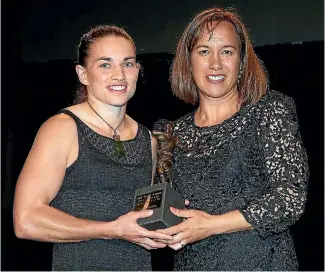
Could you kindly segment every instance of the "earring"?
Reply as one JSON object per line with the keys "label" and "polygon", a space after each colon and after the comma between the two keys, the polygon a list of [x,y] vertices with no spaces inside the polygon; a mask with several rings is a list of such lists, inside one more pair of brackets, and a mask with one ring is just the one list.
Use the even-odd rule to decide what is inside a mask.
{"label": "earring", "polygon": [[237,84],[239,85],[240,80],[242,75],[242,69],[240,65],[240,68],[238,76]]}

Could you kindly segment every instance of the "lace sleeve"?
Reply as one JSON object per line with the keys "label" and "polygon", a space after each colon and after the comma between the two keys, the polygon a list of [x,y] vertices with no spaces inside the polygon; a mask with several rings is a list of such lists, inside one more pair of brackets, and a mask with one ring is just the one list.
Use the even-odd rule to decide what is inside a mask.
{"label": "lace sleeve", "polygon": [[278,99],[271,102],[263,109],[262,120],[259,130],[260,145],[265,161],[265,171],[270,185],[269,189],[264,195],[253,201],[241,211],[245,218],[263,238],[276,233],[281,232],[285,230],[299,219],[304,210],[306,200],[309,172],[306,153],[300,136],[295,105],[292,98],[282,96],[280,100]]}

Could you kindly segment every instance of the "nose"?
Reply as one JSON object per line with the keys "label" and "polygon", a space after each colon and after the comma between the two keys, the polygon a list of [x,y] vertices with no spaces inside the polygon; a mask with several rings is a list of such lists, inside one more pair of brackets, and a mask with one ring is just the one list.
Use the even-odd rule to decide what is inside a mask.
{"label": "nose", "polygon": [[125,76],[124,69],[120,66],[118,66],[114,68],[112,75],[112,79],[115,80],[120,81],[118,82],[123,81],[126,79]]}
{"label": "nose", "polygon": [[222,68],[222,63],[221,59],[219,55],[213,55],[210,57],[210,61],[209,66],[211,69],[217,70]]}

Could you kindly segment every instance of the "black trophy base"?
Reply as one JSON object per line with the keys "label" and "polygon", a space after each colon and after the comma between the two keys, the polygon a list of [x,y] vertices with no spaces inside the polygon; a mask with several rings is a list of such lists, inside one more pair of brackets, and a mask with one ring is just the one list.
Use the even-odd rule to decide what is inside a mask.
{"label": "black trophy base", "polygon": [[149,230],[154,230],[167,228],[174,225],[181,223],[183,219],[175,215],[170,211],[170,207],[174,207],[180,209],[185,209],[185,200],[181,197],[179,193],[174,190],[168,183],[159,183],[152,186],[141,188],[136,190],[135,194],[134,203],[134,211],[139,211],[149,209],[153,209],[153,214],[149,217],[145,218],[141,218],[137,221],[139,225]]}

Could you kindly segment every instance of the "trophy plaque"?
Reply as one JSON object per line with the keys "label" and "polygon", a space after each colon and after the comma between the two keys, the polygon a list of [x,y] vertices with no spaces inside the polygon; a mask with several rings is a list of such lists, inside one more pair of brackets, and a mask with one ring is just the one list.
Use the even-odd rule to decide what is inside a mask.
{"label": "trophy plaque", "polygon": [[170,207],[174,207],[180,209],[185,209],[185,200],[172,187],[172,155],[173,151],[179,144],[178,139],[173,134],[173,123],[163,119],[155,123],[152,134],[158,141],[157,152],[157,164],[156,171],[160,182],[155,184],[153,179],[151,186],[137,189],[135,193],[134,204],[134,211],[137,211],[149,209],[153,209],[153,214],[149,217],[137,219],[138,224],[149,230],[153,230],[162,229],[181,223],[183,219],[175,215],[170,211]]}

